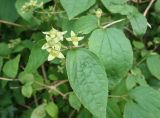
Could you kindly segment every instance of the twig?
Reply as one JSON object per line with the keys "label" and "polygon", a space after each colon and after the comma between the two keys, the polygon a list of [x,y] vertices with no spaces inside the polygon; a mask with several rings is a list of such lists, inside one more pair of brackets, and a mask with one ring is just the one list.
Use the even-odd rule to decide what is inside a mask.
{"label": "twig", "polygon": [[108,24],[104,26],[103,25],[103,29],[104,29],[113,25],[120,22],[124,21],[126,19],[119,19],[121,20],[117,20]]}
{"label": "twig", "polygon": [[20,81],[17,79],[11,79],[0,77],[0,80],[9,81]]}
{"label": "twig", "polygon": [[47,77],[44,64],[42,64],[41,68],[44,79],[47,80]]}
{"label": "twig", "polygon": [[146,16],[149,10],[153,4],[155,0],[151,0],[144,12],[143,15]]}
{"label": "twig", "polygon": [[56,87],[57,87],[69,81],[67,80],[63,80],[54,85]]}
{"label": "twig", "polygon": [[72,118],[76,111],[77,110],[73,110],[73,112],[72,110],[68,118]]}
{"label": "twig", "polygon": [[6,21],[2,20],[0,20],[0,24],[1,23],[14,26],[17,27],[24,27],[22,25],[11,22]]}
{"label": "twig", "polygon": [[123,95],[119,96],[115,95],[110,95],[107,97],[112,98],[120,98],[127,99],[125,98],[129,95]]}

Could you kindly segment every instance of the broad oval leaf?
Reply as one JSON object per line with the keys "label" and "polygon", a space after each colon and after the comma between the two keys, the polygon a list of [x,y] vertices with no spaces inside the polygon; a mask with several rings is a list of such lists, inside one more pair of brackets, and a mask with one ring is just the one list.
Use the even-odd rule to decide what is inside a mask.
{"label": "broad oval leaf", "polygon": [[47,52],[41,49],[42,45],[43,45],[45,40],[40,40],[37,42],[36,43],[31,50],[31,55],[30,53],[29,59],[25,68],[25,72],[31,73],[35,72],[37,68],[41,66],[41,64],[42,64],[47,60],[47,56],[48,56]]}
{"label": "broad oval leaf", "polygon": [[128,71],[131,67],[133,62],[133,53],[131,45],[129,41],[121,30],[114,28],[109,28],[105,30],[101,29],[98,29],[93,32],[89,39],[89,49],[97,55],[102,61],[105,66],[107,73],[108,77],[112,79],[111,81],[110,79],[111,84],[116,83],[113,81],[118,81],[116,80],[118,77],[118,80],[126,75]]}
{"label": "broad oval leaf", "polygon": [[66,65],[68,77],[70,84],[73,90],[79,99],[82,104],[95,116],[99,118],[106,118],[106,108],[107,104],[108,88],[108,80],[106,75],[105,70],[102,65],[100,61],[97,56],[88,50],[86,49],[76,49],[68,52],[67,56]]}
{"label": "broad oval leaf", "polygon": [[79,111],[80,107],[81,109],[81,104],[79,100],[75,94],[74,93],[73,91],[71,94],[70,92],[69,99],[69,103],[72,107],[78,111]]}
{"label": "broad oval leaf", "polygon": [[18,72],[19,63],[20,59],[20,55],[19,55],[13,59],[6,62],[3,68],[3,71],[6,76],[13,78],[15,78]]}
{"label": "broad oval leaf", "polygon": [[159,118],[160,114],[160,95],[159,91],[157,91],[150,87],[138,87],[129,92],[130,99],[131,98],[134,100],[128,100],[127,104],[125,106],[124,114],[124,118]]}
{"label": "broad oval leaf", "polygon": [[156,78],[160,80],[160,56],[157,54],[153,55],[150,55],[147,59],[147,66],[152,75],[156,77]]}
{"label": "broad oval leaf", "polygon": [[147,21],[146,17],[142,14],[137,12],[135,12],[130,15],[128,15],[128,18],[131,24],[133,31],[136,35],[141,35],[145,34],[145,33],[147,29]]}
{"label": "broad oval leaf", "polygon": [[73,27],[75,32],[86,34],[90,33],[92,31],[98,27],[98,21],[96,17],[97,16],[89,15],[87,16],[80,17],[76,22],[75,22]]}
{"label": "broad oval leaf", "polygon": [[61,3],[67,13],[67,14],[69,18],[70,19],[71,19],[83,12],[90,8],[94,3],[95,5],[96,0],[60,0]]}
{"label": "broad oval leaf", "polygon": [[47,104],[45,108],[46,112],[53,118],[57,118],[58,114],[58,107],[55,103],[51,102]]}
{"label": "broad oval leaf", "polygon": [[31,115],[31,118],[45,118],[46,114],[45,108],[46,104],[45,103],[40,105],[34,109]]}

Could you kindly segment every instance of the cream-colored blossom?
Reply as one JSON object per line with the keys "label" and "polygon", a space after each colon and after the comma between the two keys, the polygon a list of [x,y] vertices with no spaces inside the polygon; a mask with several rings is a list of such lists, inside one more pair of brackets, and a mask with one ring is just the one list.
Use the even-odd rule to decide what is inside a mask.
{"label": "cream-colored blossom", "polygon": [[64,57],[64,55],[59,51],[54,50],[50,50],[49,52],[48,61],[50,61],[56,58],[58,58],[63,59]]}
{"label": "cream-colored blossom", "polygon": [[67,32],[65,31],[66,32],[61,32],[53,28],[51,30],[47,32],[44,32],[42,33],[46,35],[46,42],[42,47],[42,49],[47,50],[49,54],[48,59],[48,61],[50,61],[56,58],[60,58],[60,59],[64,58],[64,55],[60,52],[61,48],[61,40],[62,42],[64,37],[62,36]]}
{"label": "cream-colored blossom", "polygon": [[98,19],[99,18],[102,16],[103,12],[100,8],[98,8],[95,13]]}
{"label": "cream-colored blossom", "polygon": [[54,40],[55,42],[56,43],[60,41],[63,41],[63,37],[64,39],[63,35],[67,33],[67,31],[61,32],[53,28],[51,30],[47,32],[44,32],[42,33],[46,35],[46,39],[47,41],[50,40]]}
{"label": "cream-colored blossom", "polygon": [[78,37],[72,30],[71,32],[71,37],[70,38],[66,38],[67,41],[71,41],[72,42],[74,46],[78,47],[79,40],[80,41],[85,37]]}

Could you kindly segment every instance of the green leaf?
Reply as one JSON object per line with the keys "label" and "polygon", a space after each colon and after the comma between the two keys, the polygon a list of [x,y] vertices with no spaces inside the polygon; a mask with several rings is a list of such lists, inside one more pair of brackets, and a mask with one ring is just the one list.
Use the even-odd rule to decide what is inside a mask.
{"label": "green leaf", "polygon": [[160,6],[159,8],[160,4],[160,0],[157,0],[155,4],[155,8],[154,6],[156,12],[160,13]]}
{"label": "green leaf", "polygon": [[69,102],[72,107],[78,111],[79,111],[79,110],[81,106],[81,104],[79,100],[75,94],[74,93],[73,91],[71,94],[70,92],[69,98]]}
{"label": "green leaf", "polygon": [[6,43],[0,43],[0,56],[6,56],[11,53],[11,50]]}
{"label": "green leaf", "polygon": [[128,15],[133,12],[135,8],[134,7],[127,4],[126,5],[126,0],[101,0],[103,4],[110,12],[115,13],[120,13],[122,15]]}
{"label": "green leaf", "polygon": [[128,15],[128,18],[131,24],[133,31],[136,35],[141,35],[145,34],[145,33],[147,29],[147,21],[146,17],[142,14],[137,12],[135,12],[130,15]]}
{"label": "green leaf", "polygon": [[21,82],[21,83],[26,84],[32,84],[34,82],[34,78],[33,74],[29,73],[22,72],[18,75],[20,76],[18,77]]}
{"label": "green leaf", "polygon": [[94,3],[95,5],[96,0],[77,0],[79,1],[73,0],[60,0],[61,3],[63,7],[67,13],[67,14],[69,18],[70,19],[71,19],[83,12],[90,8]]}
{"label": "green leaf", "polygon": [[15,8],[14,3],[15,5],[15,0],[0,0],[0,18],[1,20],[5,20],[13,22],[18,18],[18,14]]}
{"label": "green leaf", "polygon": [[74,92],[77,96],[82,104],[95,116],[99,118],[106,118],[106,108],[107,104],[108,88],[108,80],[106,75],[105,70],[97,56],[93,54],[93,53],[86,49],[75,49],[77,50],[72,50],[68,52],[67,56],[66,65],[68,77],[70,84]]}
{"label": "green leaf", "polygon": [[129,75],[126,80],[126,86],[128,90],[129,90],[135,87],[136,85],[136,76],[134,75]]}
{"label": "green leaf", "polygon": [[57,118],[58,116],[58,108],[56,104],[52,102],[51,102],[47,104],[45,108],[46,112],[53,118]]}
{"label": "green leaf", "polygon": [[75,22],[73,27],[75,32],[84,34],[88,34],[89,33],[98,27],[97,21],[98,23],[96,16],[90,15],[87,16],[80,17],[76,22]]}
{"label": "green leaf", "polygon": [[109,28],[105,30],[101,29],[99,29],[95,30],[91,35],[89,39],[89,49],[97,55],[102,61],[105,66],[106,71],[111,83],[109,84],[113,85],[116,84],[117,80],[120,81],[120,78],[124,77],[129,72],[127,71],[131,68],[133,61],[133,53],[131,45],[129,41],[121,30],[114,28]]}
{"label": "green leaf", "polygon": [[129,100],[126,105],[125,107],[124,114],[124,118],[159,118],[160,114],[160,93],[152,88],[150,87],[138,87],[136,88],[131,91],[130,91],[129,95],[133,100],[134,101]]}
{"label": "green leaf", "polygon": [[107,107],[107,117],[105,118],[122,118],[120,109],[118,105],[115,100],[108,100]]}
{"label": "green leaf", "polygon": [[13,59],[6,62],[3,68],[3,71],[6,76],[13,78],[15,78],[17,74],[19,65],[20,57],[20,55],[19,55]]}
{"label": "green leaf", "polygon": [[43,105],[40,105],[34,109],[31,115],[31,118],[45,118],[46,114],[45,109],[46,104],[41,104]]}
{"label": "green leaf", "polygon": [[39,67],[46,61],[48,56],[47,52],[41,49],[42,45],[44,44],[44,40],[41,40],[39,41],[35,44],[31,50],[31,54],[30,54],[28,62],[25,69],[25,72],[32,73],[36,71],[38,67]]}
{"label": "green leaf", "polygon": [[26,85],[22,86],[22,90],[21,90],[23,95],[26,97],[30,98],[32,94],[33,90],[31,85],[29,84],[24,84]]}
{"label": "green leaf", "polygon": [[156,78],[160,80],[160,70],[159,72],[160,68],[160,65],[159,67],[160,63],[160,56],[157,54],[152,55],[148,56],[147,61],[147,66],[152,75],[156,77]]}

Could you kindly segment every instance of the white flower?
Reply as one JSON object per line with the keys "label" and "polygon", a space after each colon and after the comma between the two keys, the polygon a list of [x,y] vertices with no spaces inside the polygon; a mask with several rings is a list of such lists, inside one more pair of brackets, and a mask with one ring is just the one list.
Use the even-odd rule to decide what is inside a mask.
{"label": "white flower", "polygon": [[55,42],[56,43],[60,41],[63,41],[63,35],[67,33],[67,31],[61,32],[53,28],[48,32],[44,32],[42,33],[46,35],[46,39],[47,41],[50,40],[54,40]]}
{"label": "white flower", "polygon": [[80,41],[85,37],[78,37],[72,30],[71,32],[71,37],[70,38],[66,38],[67,41],[71,41],[72,42],[74,46],[78,47],[78,42]]}
{"label": "white flower", "polygon": [[98,19],[99,18],[102,16],[103,12],[100,8],[98,8],[95,13]]}
{"label": "white flower", "polygon": [[47,32],[44,32],[42,33],[46,35],[46,42],[42,47],[43,51],[44,49],[48,51],[49,55],[48,57],[48,61],[50,61],[56,58],[60,58],[60,59],[64,58],[64,55],[60,52],[61,48],[62,43],[61,45],[60,41],[63,41],[63,35],[66,34],[66,30],[65,32],[61,32],[53,28],[51,30]]}
{"label": "white flower", "polygon": [[64,57],[64,56],[60,51],[52,50],[48,50],[49,52],[48,61],[50,61],[56,58],[58,58],[63,59]]}

